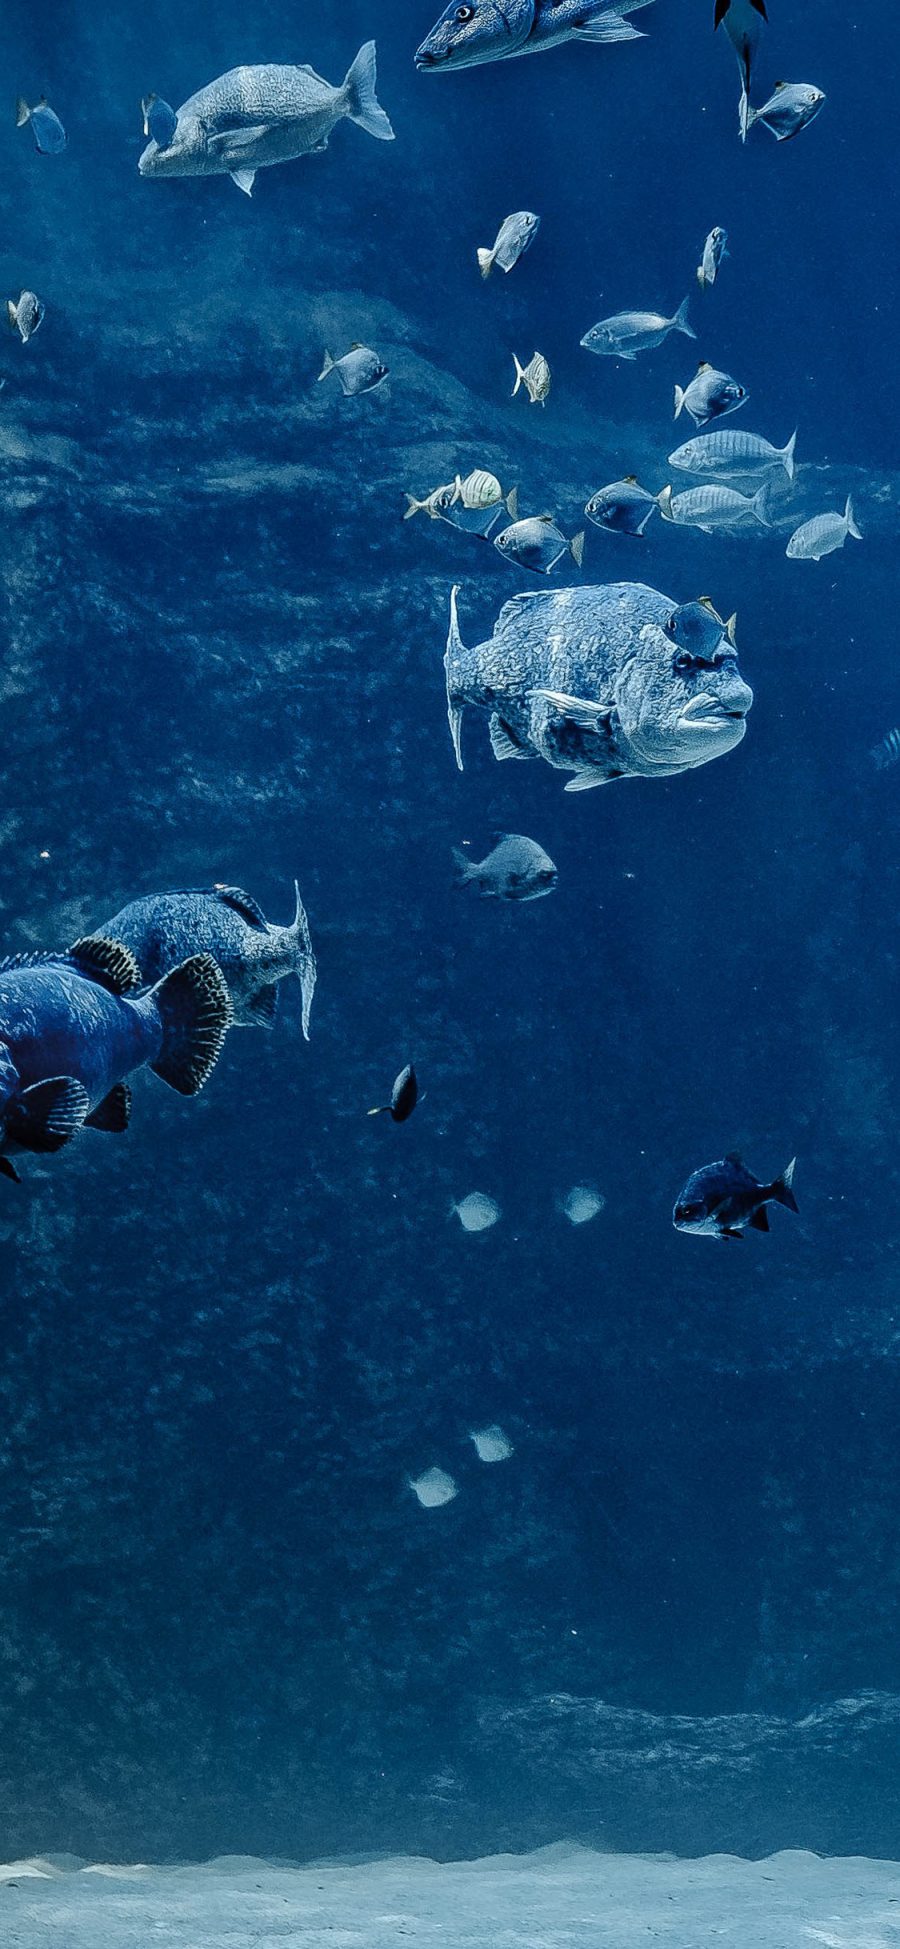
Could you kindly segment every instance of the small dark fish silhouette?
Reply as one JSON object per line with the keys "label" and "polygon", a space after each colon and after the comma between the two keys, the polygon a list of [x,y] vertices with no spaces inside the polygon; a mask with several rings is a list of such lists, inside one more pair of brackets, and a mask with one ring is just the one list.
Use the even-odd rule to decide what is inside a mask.
{"label": "small dark fish silhouette", "polygon": [[142,99],[141,106],[144,136],[154,141],[160,151],[170,148],[177,124],[177,116],[169,103],[158,97],[154,92]]}
{"label": "small dark fish silhouette", "polygon": [[389,1104],[376,1107],[367,1113],[371,1116],[388,1113],[395,1122],[402,1122],[408,1119],[416,1106],[418,1098],[418,1083],[413,1065],[409,1064],[403,1068],[394,1081]]}
{"label": "small dark fish silhouette", "polygon": [[768,1233],[769,1224],[765,1207],[768,1202],[777,1202],[794,1212],[799,1211],[792,1187],[796,1159],[792,1159],[782,1174],[769,1184],[763,1184],[748,1170],[737,1152],[731,1152],[723,1159],[700,1169],[690,1177],[675,1207],[672,1221],[677,1229],[703,1236],[742,1238],[744,1225]]}

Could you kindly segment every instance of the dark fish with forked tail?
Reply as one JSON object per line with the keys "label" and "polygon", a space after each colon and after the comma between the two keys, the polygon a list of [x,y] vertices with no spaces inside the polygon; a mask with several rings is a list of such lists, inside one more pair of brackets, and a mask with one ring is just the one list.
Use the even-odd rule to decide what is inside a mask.
{"label": "dark fish with forked tail", "polygon": [[734,1152],[694,1173],[687,1182],[675,1207],[673,1221],[676,1228],[699,1236],[743,1238],[745,1226],[764,1232],[770,1230],[766,1207],[769,1202],[777,1202],[795,1213],[799,1210],[792,1188],[796,1160],[792,1160],[781,1175],[769,1184],[762,1183],[747,1169],[738,1153]]}

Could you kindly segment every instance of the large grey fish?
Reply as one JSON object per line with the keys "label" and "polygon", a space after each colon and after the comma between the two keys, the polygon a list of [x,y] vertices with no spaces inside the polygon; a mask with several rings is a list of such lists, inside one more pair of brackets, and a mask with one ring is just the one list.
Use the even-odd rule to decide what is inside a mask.
{"label": "large grey fish", "polygon": [[696,335],[687,318],[688,298],[685,299],[671,318],[650,312],[642,311],[623,312],[602,320],[588,331],[580,342],[582,347],[598,355],[615,357],[633,362],[639,352],[657,348],[674,329],[693,339]]}
{"label": "large grey fish", "polygon": [[641,537],[652,514],[658,508],[658,498],[640,486],[635,477],[626,477],[597,491],[588,501],[584,510],[586,517],[596,525],[606,530]]}
{"label": "large grey fish", "polygon": [[792,139],[818,115],[826,99],[823,92],[811,84],[780,82],[767,102],[756,110],[747,105],[743,126],[746,133],[758,122],[762,122],[780,143]]}
{"label": "large grey fish", "polygon": [[796,430],[782,450],[777,448],[760,436],[739,429],[730,428],[719,430],[692,438],[668,456],[669,463],[680,470],[700,474],[709,474],[725,479],[742,477],[768,471],[783,465],[790,481],[794,478]]}
{"label": "large grey fish", "polygon": [[540,219],[534,212],[518,211],[506,217],[500,227],[494,245],[490,249],[481,247],[477,250],[477,260],[483,278],[488,278],[495,264],[508,274],[534,241],[540,224]]}
{"label": "large grey fish", "polygon": [[138,169],[144,177],[231,175],[237,186],[250,195],[256,170],[324,150],[334,125],[347,117],[379,140],[393,140],[392,126],[377,100],[375,43],[370,41],[361,48],[341,86],[332,86],[308,66],[257,65],[234,68],[193,95],[178,110],[175,130],[166,148],[151,140],[139,159]]}
{"label": "large grey fish", "polygon": [[503,832],[496,835],[497,844],[481,861],[472,860],[458,848],[453,849],[457,887],[475,885],[483,898],[493,898],[510,902],[524,902],[543,897],[553,891],[558,877],[556,866],[541,846],[525,835]]}
{"label": "large grey fish", "polygon": [[740,675],[732,634],[707,601],[679,605],[644,584],[620,583],[517,596],[504,605],[488,641],[467,649],[459,633],[456,587],[452,590],[445,664],[449,724],[458,766],[462,770],[461,727],[466,706],[486,712],[493,751],[497,759],[538,759],[572,774],[565,790],[584,790],[622,776],[664,777],[704,764],[741,742],[754,695]]}
{"label": "large grey fish", "polygon": [[749,396],[746,389],[729,375],[712,367],[708,362],[702,362],[693,378],[684,389],[676,384],[674,391],[674,417],[678,419],[683,409],[689,413],[696,425],[701,426],[735,411],[744,404]]}
{"label": "large grey fish", "polygon": [[650,0],[470,0],[469,5],[452,0],[415,54],[415,63],[418,70],[453,69],[544,50],[571,40],[599,43],[620,42],[644,37],[624,16],[648,4]]}
{"label": "large grey fish", "polygon": [[194,954],[141,994],[141,968],[123,943],[96,935],[80,940],[68,952],[24,954],[0,964],[0,1171],[9,1178],[17,1176],[5,1153],[12,1151],[54,1152],[85,1124],[111,1132],[125,1130],[131,1110],[126,1077],[145,1064],[177,1091],[189,1096],[201,1089],[217,1060],[232,1013],[228,992],[217,963],[208,954]]}
{"label": "large grey fish", "polygon": [[181,890],[146,896],[130,903],[105,924],[102,933],[123,942],[134,956],[146,983],[153,983],[191,954],[203,950],[212,956],[223,973],[231,997],[233,1026],[272,1027],[276,1017],[279,981],[296,974],[302,990],[302,1032],[308,1040],[310,1011],[316,982],[316,967],[306,915],[295,881],[296,908],[293,921],[284,927],[270,923],[253,897],[239,889],[220,886],[204,890]]}
{"label": "large grey fish", "polygon": [[723,484],[712,483],[688,489],[674,496],[671,486],[666,486],[659,495],[659,509],[665,519],[676,524],[694,526],[709,534],[717,530],[728,531],[742,527],[749,518],[766,527],[771,526],[768,516],[768,482],[751,498]]}
{"label": "large grey fish", "polygon": [[848,535],[861,541],[862,534],[857,525],[851,499],[848,495],[843,514],[832,511],[812,517],[797,528],[791,536],[787,545],[786,554],[789,558],[818,561],[843,546]]}

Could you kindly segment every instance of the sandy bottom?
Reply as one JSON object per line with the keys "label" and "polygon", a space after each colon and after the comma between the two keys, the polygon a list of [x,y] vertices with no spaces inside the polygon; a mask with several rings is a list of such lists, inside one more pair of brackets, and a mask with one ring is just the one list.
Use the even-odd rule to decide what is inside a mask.
{"label": "sandy bottom", "polygon": [[896,1949],[900,1942],[900,1864],[863,1858],[823,1859],[805,1852],[784,1852],[758,1863],[719,1855],[688,1861],[659,1856],[607,1856],[561,1844],[523,1857],[503,1856],[447,1865],[400,1857],[366,1864],[287,1868],[248,1857],[224,1857],[200,1866],[168,1868],[87,1864],[60,1855],[0,1867],[0,1940],[6,1949],[137,1949],[151,1943],[179,1949],[236,1949],[292,1942],[314,1949],[393,1949],[400,1943],[446,1949],[630,1949],[658,1940],[680,1949],[738,1945],[744,1949]]}

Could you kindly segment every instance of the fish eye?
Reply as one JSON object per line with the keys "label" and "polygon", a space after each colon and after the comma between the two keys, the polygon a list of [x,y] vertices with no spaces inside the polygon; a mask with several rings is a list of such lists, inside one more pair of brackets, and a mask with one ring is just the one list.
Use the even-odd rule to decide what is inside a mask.
{"label": "fish eye", "polygon": [[674,668],[676,672],[683,673],[687,672],[695,667],[695,658],[688,652],[683,650],[678,652],[674,659]]}
{"label": "fish eye", "polygon": [[458,7],[456,13],[456,20],[460,23],[464,24],[470,21],[474,17],[475,9],[473,5],[464,4]]}

